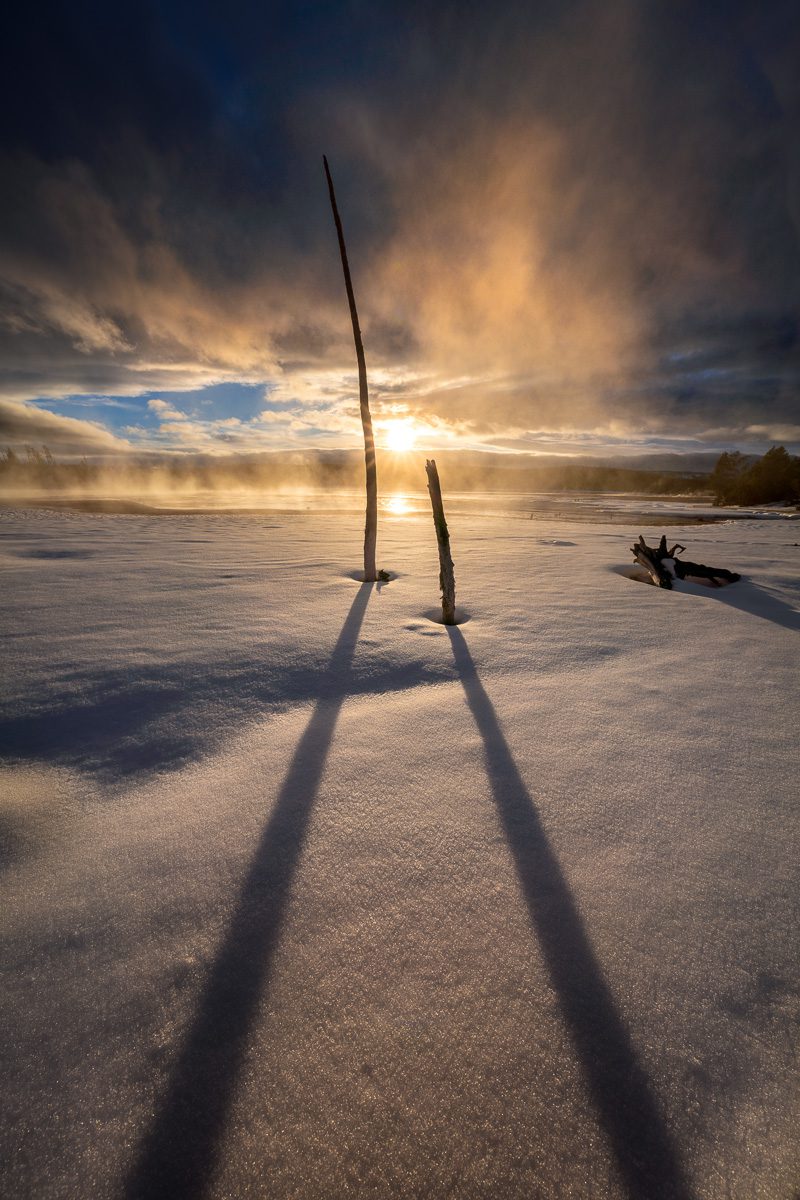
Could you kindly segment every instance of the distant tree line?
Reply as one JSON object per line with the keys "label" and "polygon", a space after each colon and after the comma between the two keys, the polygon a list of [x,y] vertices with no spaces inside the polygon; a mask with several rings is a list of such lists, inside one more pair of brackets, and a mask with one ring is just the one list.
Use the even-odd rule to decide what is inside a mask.
{"label": "distant tree line", "polygon": [[299,456],[273,457],[267,454],[255,460],[233,455],[218,459],[203,459],[192,456],[163,456],[141,457],[130,455],[94,460],[57,460],[47,446],[35,447],[30,446],[21,451],[6,447],[0,451],[0,488],[6,493],[21,492],[135,494],[142,490],[156,493],[251,490],[293,487],[336,486],[336,471],[327,470],[326,466],[302,462]]}
{"label": "distant tree line", "polygon": [[709,481],[714,494],[714,503],[718,505],[747,505],[777,503],[789,504],[800,503],[800,457],[789,455],[784,446],[774,446],[760,458],[755,460],[737,451],[723,453],[716,464]]}
{"label": "distant tree line", "polygon": [[462,483],[457,464],[449,464],[447,475],[449,485],[457,490],[470,490],[536,492],[580,491],[614,493],[636,493],[648,495],[688,495],[708,492],[708,475],[704,473],[682,473],[600,465],[566,464],[562,466],[524,467],[488,467],[481,469],[469,468]]}

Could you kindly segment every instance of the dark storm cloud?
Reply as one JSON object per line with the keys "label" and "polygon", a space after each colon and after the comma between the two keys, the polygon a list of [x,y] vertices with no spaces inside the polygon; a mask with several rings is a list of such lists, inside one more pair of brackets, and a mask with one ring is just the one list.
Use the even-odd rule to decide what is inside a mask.
{"label": "dark storm cloud", "polygon": [[611,428],[691,432],[789,429],[798,423],[800,284],[799,20],[794,5],[779,3],[670,3],[375,4],[64,4],[17,7],[1,44],[0,389],[12,399],[77,392],[130,393],[201,385],[214,379],[291,380],[293,372],[349,369],[353,353],[320,165],[323,149],[331,158],[345,218],[372,367],[408,368],[408,411],[496,431]]}

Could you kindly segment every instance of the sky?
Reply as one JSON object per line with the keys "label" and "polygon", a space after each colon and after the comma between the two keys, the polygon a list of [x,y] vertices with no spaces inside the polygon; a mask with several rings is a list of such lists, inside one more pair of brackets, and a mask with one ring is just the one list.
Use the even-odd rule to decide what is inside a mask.
{"label": "sky", "polygon": [[379,446],[401,427],[421,446],[555,454],[765,450],[776,441],[800,450],[800,13],[794,0],[562,0],[542,3],[276,2],[45,3],[8,6],[0,47],[0,444],[44,443],[61,455],[153,452],[222,454],[302,447],[358,447],[361,437],[352,335],[322,164],[329,157],[344,223],[364,337]]}

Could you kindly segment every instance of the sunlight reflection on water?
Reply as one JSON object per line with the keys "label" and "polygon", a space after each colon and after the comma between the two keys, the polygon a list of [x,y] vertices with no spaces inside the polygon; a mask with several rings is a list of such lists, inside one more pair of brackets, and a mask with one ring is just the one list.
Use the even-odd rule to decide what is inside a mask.
{"label": "sunlight reflection on water", "polygon": [[383,500],[381,507],[385,513],[395,516],[404,516],[409,514],[414,510],[409,498],[401,494],[395,494],[387,497]]}

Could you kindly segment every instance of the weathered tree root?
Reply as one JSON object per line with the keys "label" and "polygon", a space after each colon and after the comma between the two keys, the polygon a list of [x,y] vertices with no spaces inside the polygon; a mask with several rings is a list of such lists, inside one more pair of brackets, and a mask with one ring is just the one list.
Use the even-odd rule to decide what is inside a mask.
{"label": "weathered tree root", "polygon": [[677,557],[678,552],[686,550],[679,542],[668,548],[665,535],[661,537],[658,547],[648,546],[642,534],[638,541],[631,549],[635,561],[645,568],[656,586],[666,589],[672,589],[674,577],[682,580],[689,577],[709,580],[713,586],[721,586],[722,582],[729,583],[740,580],[740,574],[721,568],[712,567],[683,560]]}

